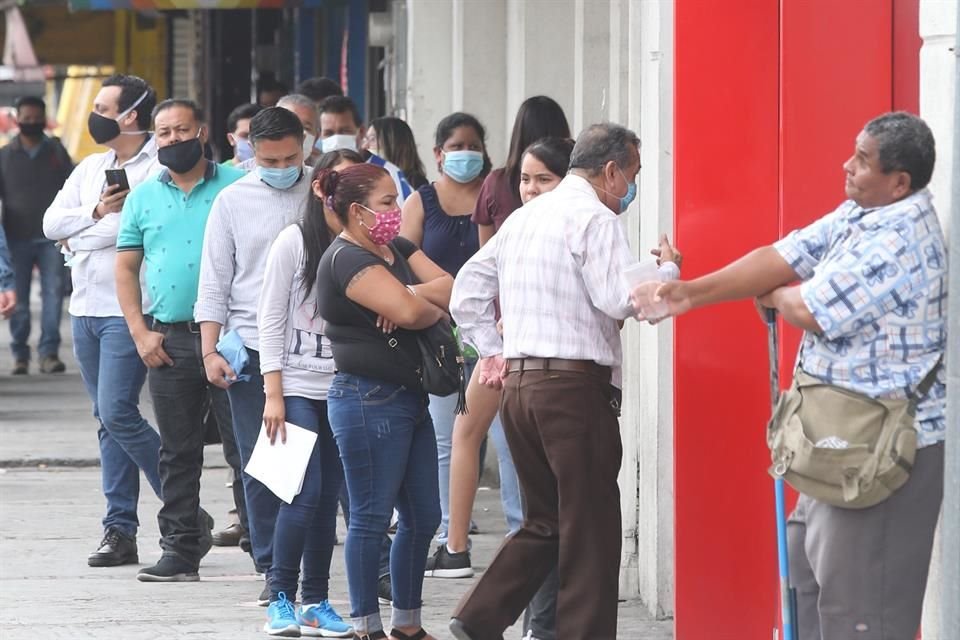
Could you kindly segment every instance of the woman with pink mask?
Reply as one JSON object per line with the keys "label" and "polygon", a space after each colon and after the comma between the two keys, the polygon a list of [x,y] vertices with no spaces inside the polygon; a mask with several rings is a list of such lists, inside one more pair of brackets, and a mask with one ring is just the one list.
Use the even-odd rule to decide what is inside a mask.
{"label": "woman with pink mask", "polygon": [[[430,640],[421,623],[423,570],[431,538],[440,520],[436,439],[417,365],[421,360],[416,333],[446,318],[453,279],[408,240],[398,237],[400,218],[395,183],[384,169],[366,163],[337,170],[324,169],[318,175],[320,193],[325,195],[324,205],[335,214],[343,229],[321,259],[317,276],[319,313],[324,320],[337,372],[327,392],[328,418],[341,456],[350,503],[350,514],[345,553],[354,631],[361,640]],[[380,617],[378,595],[380,545],[395,506],[399,515],[397,532],[391,552],[392,630],[387,637]]]}

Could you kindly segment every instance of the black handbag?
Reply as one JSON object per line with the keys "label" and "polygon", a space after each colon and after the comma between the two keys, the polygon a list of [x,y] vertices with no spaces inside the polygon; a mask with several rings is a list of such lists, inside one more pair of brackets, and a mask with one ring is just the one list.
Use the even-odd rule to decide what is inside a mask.
{"label": "black handbag", "polygon": [[[394,336],[385,336],[387,345],[413,366],[416,372],[423,390],[432,395],[445,396],[458,392],[458,399],[455,411],[459,414],[467,414],[465,394],[466,390],[465,361],[459,341],[455,335],[451,321],[446,319],[442,319],[430,327],[411,332],[416,338],[421,359],[419,363],[414,362],[399,346],[399,340]],[[399,254],[394,254],[412,285],[418,283],[405,258]],[[333,271],[337,255],[344,247],[340,247],[334,253],[331,259],[331,271]],[[365,318],[369,318],[365,310],[351,300]],[[370,320],[372,326],[380,332],[374,320]]]}

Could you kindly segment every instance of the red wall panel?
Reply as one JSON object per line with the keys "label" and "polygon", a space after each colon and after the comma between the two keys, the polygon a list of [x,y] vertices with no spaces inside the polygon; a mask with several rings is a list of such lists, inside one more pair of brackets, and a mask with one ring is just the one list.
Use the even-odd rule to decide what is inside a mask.
{"label": "red wall panel", "polygon": [[919,57],[922,41],[919,32],[919,0],[893,0],[893,108],[919,114]]}
{"label": "red wall panel", "polygon": [[[675,0],[675,236],[686,255],[684,278],[700,276],[825,214],[844,199],[842,165],[852,152],[854,139],[868,119],[893,107],[915,110],[918,93],[918,0],[875,0],[865,12],[863,2],[827,0],[731,1]],[[697,311],[675,321],[675,390],[676,640],[768,639],[777,620],[775,547],[772,482],[765,472],[770,458],[764,443],[764,426],[769,415],[765,330],[749,301]],[[783,383],[788,384],[800,333],[788,329],[781,358]]]}
{"label": "red wall panel", "polygon": [[[765,475],[764,425],[769,415],[765,330],[749,301],[694,312],[675,321],[675,399],[676,639],[681,640],[769,639],[775,616],[775,547],[772,484]],[[775,239],[778,231],[778,3],[746,0],[676,0],[675,13],[675,237],[685,254],[684,277],[693,278],[715,269],[755,247]]]}
{"label": "red wall panel", "polygon": [[[796,2],[787,0],[781,3],[781,47],[780,236],[806,225],[835,208],[845,199],[843,163],[852,155],[856,136],[868,120],[892,108],[893,47],[892,32],[893,0],[873,0],[870,11],[864,11],[862,3],[831,0],[807,0]],[[788,327],[784,340],[781,375],[784,386],[789,384],[800,336],[800,331]]]}

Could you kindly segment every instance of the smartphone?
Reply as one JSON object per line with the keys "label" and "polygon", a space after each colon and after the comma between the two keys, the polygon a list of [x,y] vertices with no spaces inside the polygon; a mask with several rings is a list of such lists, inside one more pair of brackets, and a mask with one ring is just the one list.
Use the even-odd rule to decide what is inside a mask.
{"label": "smartphone", "polygon": [[114,192],[120,192],[129,190],[130,188],[125,169],[121,168],[121,169],[105,169],[106,179],[107,186],[117,185],[120,187]]}

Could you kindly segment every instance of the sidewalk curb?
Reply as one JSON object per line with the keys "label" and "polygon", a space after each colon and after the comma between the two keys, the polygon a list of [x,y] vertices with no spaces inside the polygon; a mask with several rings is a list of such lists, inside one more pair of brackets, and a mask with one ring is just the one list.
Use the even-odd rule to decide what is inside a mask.
{"label": "sidewalk curb", "polygon": [[[100,466],[100,462],[99,458],[87,459],[55,458],[32,458],[30,459],[20,459],[0,460],[0,469],[18,469],[38,467],[43,468],[87,468]],[[225,469],[229,465],[216,463],[214,464],[204,464],[202,469]]]}

